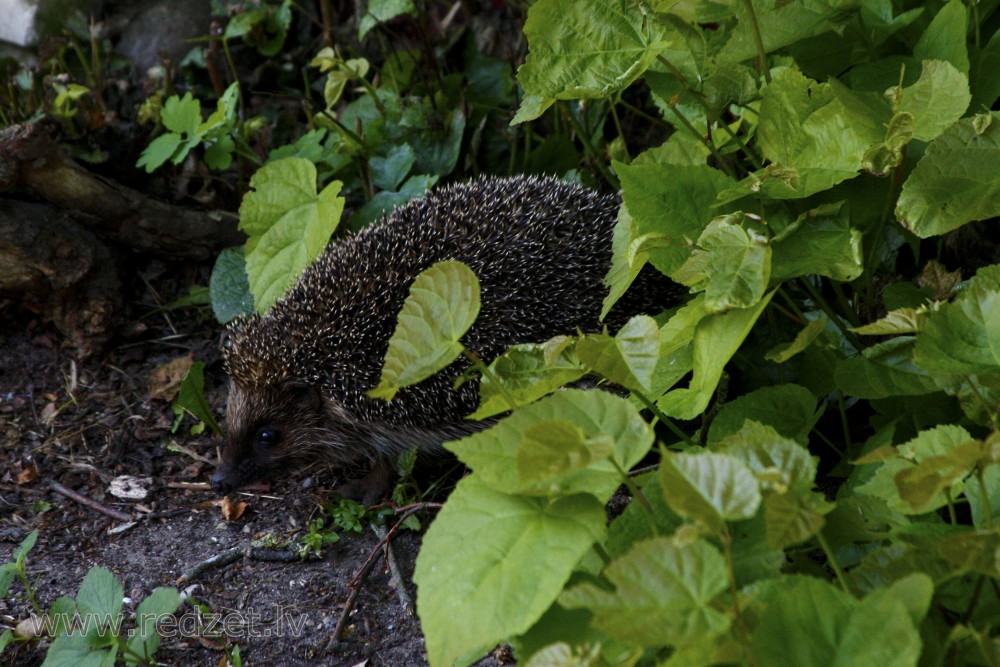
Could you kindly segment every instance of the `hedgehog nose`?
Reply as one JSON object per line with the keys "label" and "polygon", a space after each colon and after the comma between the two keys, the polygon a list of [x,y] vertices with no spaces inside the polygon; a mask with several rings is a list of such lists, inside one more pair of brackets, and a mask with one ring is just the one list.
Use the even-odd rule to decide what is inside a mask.
{"label": "hedgehog nose", "polygon": [[223,494],[232,490],[233,486],[225,470],[219,468],[214,473],[211,479],[211,488],[217,493]]}

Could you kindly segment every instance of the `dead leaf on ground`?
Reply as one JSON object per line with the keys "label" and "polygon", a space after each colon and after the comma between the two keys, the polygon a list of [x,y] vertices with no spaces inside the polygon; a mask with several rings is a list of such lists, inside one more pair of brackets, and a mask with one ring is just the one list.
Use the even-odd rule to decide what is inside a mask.
{"label": "dead leaf on ground", "polygon": [[221,500],[221,506],[223,517],[228,521],[238,520],[243,514],[248,506],[248,502],[242,501],[234,502],[227,496]]}
{"label": "dead leaf on ground", "polygon": [[177,393],[184,378],[194,362],[194,353],[190,352],[185,355],[174,359],[157,367],[149,376],[148,382],[150,399],[172,400]]}
{"label": "dead leaf on ground", "polygon": [[19,485],[24,485],[36,481],[38,478],[38,472],[34,464],[29,464],[19,471],[16,478],[16,483]]}

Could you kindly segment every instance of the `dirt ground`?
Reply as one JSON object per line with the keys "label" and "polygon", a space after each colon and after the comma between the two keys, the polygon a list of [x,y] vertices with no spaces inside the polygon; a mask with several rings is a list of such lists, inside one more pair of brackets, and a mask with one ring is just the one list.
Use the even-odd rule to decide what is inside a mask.
{"label": "dirt ground", "polygon": [[[186,636],[165,638],[156,657],[167,665],[225,665],[222,644],[239,644],[244,665],[360,665],[401,667],[426,665],[424,642],[411,605],[415,595],[411,579],[420,536],[401,529],[390,544],[400,571],[396,586],[373,529],[325,547],[321,561],[270,562],[244,556],[225,566],[208,568],[190,581],[177,583],[193,566],[234,548],[247,549],[253,539],[270,534],[284,539],[302,532],[338,479],[328,472],[286,476],[264,493],[234,493],[231,498],[249,503],[245,514],[237,520],[224,520],[217,495],[208,488],[218,438],[189,435],[190,418],[172,434],[173,413],[167,400],[150,398],[151,374],[162,364],[191,353],[206,364],[206,392],[216,415],[223,415],[225,379],[217,348],[220,328],[207,311],[154,312],[153,305],[187,289],[178,281],[154,286],[155,281],[146,281],[131,310],[146,331],[113,347],[104,357],[78,363],[50,326],[19,313],[10,313],[0,324],[0,563],[10,561],[13,549],[35,527],[41,532],[27,565],[44,609],[61,594],[73,597],[90,566],[107,566],[123,585],[128,610],[158,586],[176,586],[229,622],[229,637]],[[123,501],[108,492],[109,481],[122,474],[153,478],[153,491],[145,501]],[[0,599],[0,629],[13,626],[30,612],[22,586],[15,581],[8,598]],[[54,481],[105,506],[136,517],[153,511],[155,517],[131,526],[52,489]],[[2,665],[38,665],[45,659],[46,642],[8,647],[0,658]],[[357,591],[339,643],[331,643],[333,632],[353,590]],[[374,550],[377,560],[365,579],[352,589],[350,583]],[[181,624],[194,618],[190,603],[180,608]],[[425,512],[420,518],[425,527],[434,516]],[[491,657],[481,664],[498,665]]]}

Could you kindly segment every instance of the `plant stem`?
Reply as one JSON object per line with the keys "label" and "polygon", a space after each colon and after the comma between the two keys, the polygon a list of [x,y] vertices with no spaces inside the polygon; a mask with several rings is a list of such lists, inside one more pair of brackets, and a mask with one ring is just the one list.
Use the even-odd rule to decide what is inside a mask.
{"label": "plant stem", "polygon": [[756,15],[753,7],[752,0],[741,0],[747,13],[751,29],[758,53],[758,64],[767,83],[771,83],[772,79],[760,30]]}
{"label": "plant stem", "polygon": [[676,106],[677,105],[671,102],[670,107],[671,110],[685,128],[701,141],[716,159],[718,163],[728,175],[735,179],[736,177],[729,162],[719,151],[715,146],[713,142],[704,137],[690,122]]}
{"label": "plant stem", "polygon": [[618,180],[603,163],[594,146],[589,135],[571,109],[566,108],[564,114],[573,128],[580,140],[583,144],[586,152],[591,158],[591,164],[610,185],[617,190],[620,186]]}
{"label": "plant stem", "polygon": [[520,405],[516,399],[511,395],[503,384],[491,370],[484,363],[475,353],[468,350],[463,347],[462,354],[472,363],[473,367],[492,382],[508,403],[511,410],[516,410]]}
{"label": "plant stem", "polygon": [[949,518],[949,522],[953,525],[957,525],[958,523],[955,506],[950,487],[946,487],[944,491],[946,498]]}
{"label": "plant stem", "polygon": [[[869,250],[865,259],[863,268],[865,276],[865,303],[870,302],[874,296],[874,279],[876,266],[874,265],[876,251],[880,245],[882,233],[892,214],[898,191],[902,178],[902,161],[894,170],[887,191],[882,213],[870,236]],[[905,146],[902,153],[905,158]]]}
{"label": "plant stem", "polygon": [[656,418],[667,426],[668,429],[684,442],[692,447],[696,447],[697,443],[690,439],[669,417],[664,414],[641,392],[637,390],[632,390],[632,394],[649,410],[653,413]]}
{"label": "plant stem", "polygon": [[755,655],[752,650],[749,630],[746,625],[739,602],[739,594],[736,586],[735,573],[732,552],[732,537],[727,525],[723,524],[721,539],[727,571],[727,576],[734,615],[734,620],[751,664],[754,667],[758,665]]}
{"label": "plant stem", "polygon": [[994,430],[1000,429],[1000,418],[977,386],[972,376],[965,376],[965,380],[976,397],[982,408],[989,417]]}
{"label": "plant stem", "polygon": [[361,136],[344,125],[328,110],[324,109],[321,113],[329,119],[345,137],[352,141],[367,154],[369,150],[365,142]]}
{"label": "plant stem", "polygon": [[982,505],[985,516],[986,523],[985,528],[988,531],[992,530],[992,506],[987,486],[985,482],[982,462],[976,466],[976,475],[980,488],[982,496]]}
{"label": "plant stem", "polygon": [[642,491],[634,482],[631,475],[620,466],[613,456],[608,459],[619,473],[622,477],[623,482],[629,490],[633,498],[640,502],[645,511],[642,514],[646,521],[652,536],[656,537],[660,536],[660,532],[655,520],[655,513],[650,503]]}
{"label": "plant stem", "polygon": [[243,91],[239,79],[239,75],[234,63],[228,43],[228,39],[223,31],[222,38],[222,42],[223,50],[227,64],[229,68],[231,80],[237,84],[238,94],[240,117],[244,117],[245,108]]}
{"label": "plant stem", "polygon": [[639,108],[623,100],[619,99],[618,102],[620,104],[631,112],[653,124],[666,129],[673,129],[673,126],[663,120],[645,112]]}
{"label": "plant stem", "polygon": [[844,403],[844,396],[842,391],[838,391],[838,407],[845,444],[845,451],[850,450],[852,446],[852,441]]}
{"label": "plant stem", "polygon": [[851,592],[844,573],[836,559],[830,546],[823,536],[821,530],[816,533],[817,541],[825,554],[829,564],[834,573],[840,587],[847,593]]}
{"label": "plant stem", "polygon": [[855,349],[859,351],[865,347],[857,336],[846,327],[844,325],[841,319],[825,299],[816,287],[811,284],[807,277],[798,278],[799,283],[803,286],[815,303],[828,317]]}
{"label": "plant stem", "polygon": [[850,301],[846,296],[840,282],[830,279],[829,283],[835,295],[838,304],[847,318],[851,325],[855,327],[860,325],[860,320],[856,308],[852,306]]}
{"label": "plant stem", "polygon": [[631,157],[629,153],[625,136],[616,109],[614,102],[609,103],[610,111],[618,135],[621,140],[623,149],[625,153],[626,162],[631,162]]}

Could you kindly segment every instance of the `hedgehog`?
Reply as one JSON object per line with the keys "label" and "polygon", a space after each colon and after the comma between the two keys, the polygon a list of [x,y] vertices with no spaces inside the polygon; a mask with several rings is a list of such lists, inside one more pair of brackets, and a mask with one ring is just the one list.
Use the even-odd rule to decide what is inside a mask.
{"label": "hedgehog", "polygon": [[[332,242],[292,288],[265,314],[239,318],[229,325],[222,354],[231,380],[226,413],[228,432],[211,486],[221,494],[297,465],[324,462],[346,472],[362,470],[366,475],[345,484],[341,493],[371,502],[393,486],[398,455],[413,447],[423,454],[443,451],[440,443],[467,435],[490,423],[465,420],[478,405],[478,383],[474,380],[454,385],[470,363],[463,357],[423,382],[400,390],[391,402],[366,395],[379,382],[383,359],[399,313],[417,275],[438,261],[459,260],[473,269],[481,284],[481,311],[461,343],[487,363],[513,345],[601,329],[600,313],[607,290],[603,280],[610,265],[612,235],[620,203],[616,195],[603,194],[550,177],[490,177],[438,188],[355,234]],[[614,308],[608,322],[624,321],[621,303]]]}

